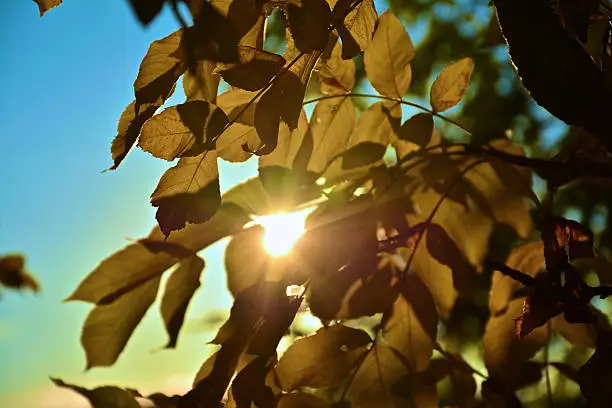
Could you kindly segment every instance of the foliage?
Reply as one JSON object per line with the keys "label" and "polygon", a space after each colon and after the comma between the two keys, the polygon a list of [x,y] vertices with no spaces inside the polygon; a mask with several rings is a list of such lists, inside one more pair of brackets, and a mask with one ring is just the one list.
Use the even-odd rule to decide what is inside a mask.
{"label": "foliage", "polygon": [[0,256],[0,288],[3,287],[7,289],[20,291],[19,290],[29,289],[37,293],[40,289],[40,286],[36,279],[29,273],[25,269],[25,260],[24,256],[17,254],[10,254],[8,255]]}
{"label": "foliage", "polygon": [[[591,300],[611,295],[612,269],[603,252],[610,251],[611,238],[602,235],[599,247],[588,225],[566,218],[560,210],[575,191],[608,190],[612,166],[608,118],[610,103],[610,7],[597,1],[559,0],[557,14],[546,0],[493,0],[499,24],[493,20],[491,38],[505,39],[522,83],[539,105],[572,126],[570,141],[553,159],[527,157],[529,132],[538,134],[538,125],[524,132],[522,144],[502,136],[528,105],[526,95],[515,86],[505,97],[491,98],[490,81],[499,77],[490,53],[466,52],[446,58],[444,67],[435,75],[431,49],[454,34],[441,30],[416,47],[397,14],[389,10],[378,16],[372,0],[185,0],[193,22],[188,26],[176,1],[168,1],[182,27],[150,45],[133,86],[135,98],[121,115],[111,154],[115,171],[135,144],[156,158],[178,162],[163,174],[151,197],[159,226],[142,239],[107,258],[81,282],[69,299],[93,303],[81,336],[89,367],[113,365],[158,293],[162,276],[176,265],[162,292],[161,313],[169,338],[167,347],[175,347],[191,300],[199,287],[205,263],[196,253],[223,238],[232,237],[225,253],[228,286],[235,299],[229,317],[212,341],[220,348],[204,362],[190,391],[181,396],[148,396],[158,406],[186,408],[225,406],[238,407],[436,407],[442,404],[464,407],[522,406],[526,388],[546,382],[548,399],[565,399],[551,390],[550,366],[577,383],[588,406],[602,406],[609,397],[612,333],[607,317]],[[273,257],[262,248],[262,227],[251,223],[256,216],[311,207],[304,234],[287,257]],[[218,159],[242,163],[255,155],[260,174],[220,195]],[[136,392],[110,387],[91,391],[53,380],[86,396],[97,407],[135,405]],[[277,355],[278,342],[287,334],[297,314],[307,310],[322,321],[324,328],[295,340],[284,354]],[[549,346],[562,337],[575,349],[596,349],[587,361],[550,361]],[[266,21],[283,20],[284,55],[266,49]],[[155,18],[166,1],[130,1],[137,17],[145,26]],[[186,101],[160,111],[182,78]],[[409,14],[429,12],[431,1],[423,0],[400,9]],[[462,124],[442,114],[464,101]],[[534,175],[547,183],[542,203],[531,187]],[[486,375],[467,357],[469,346],[475,344]],[[428,96],[430,108],[405,99],[406,94]],[[364,76],[378,94],[357,93]],[[590,29],[606,24],[606,36],[594,38]],[[290,285],[302,286],[302,294],[286,294]],[[403,119],[404,106],[421,111]],[[218,93],[221,78],[230,88]],[[586,283],[595,273],[597,286]],[[316,102],[309,115],[303,107]],[[476,320],[476,330],[464,329]]]}

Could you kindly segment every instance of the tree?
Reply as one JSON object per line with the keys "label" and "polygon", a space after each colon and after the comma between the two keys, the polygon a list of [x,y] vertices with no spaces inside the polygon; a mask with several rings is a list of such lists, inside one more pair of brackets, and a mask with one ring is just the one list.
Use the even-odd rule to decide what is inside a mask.
{"label": "tree", "polygon": [[[570,126],[566,144],[550,159],[537,145],[540,126],[532,113],[517,142],[506,136],[518,114],[526,114],[533,105],[517,79],[499,96],[491,83],[503,76],[492,50],[476,52],[475,39],[460,35],[454,22],[437,21],[439,29],[416,48],[397,15],[432,13],[433,1],[422,1],[378,15],[372,0],[282,0],[186,1],[191,17],[185,19],[177,1],[130,1],[137,17],[146,26],[168,2],[181,28],[150,45],[134,84],[135,99],[122,113],[111,151],[115,171],[135,145],[157,158],[178,162],[163,175],[151,197],[159,226],[146,237],[103,260],[68,297],[95,305],[83,326],[82,339],[89,367],[113,365],[158,292],[162,275],[175,266],[163,290],[161,313],[169,337],[167,347],[175,347],[191,299],[198,288],[205,264],[197,252],[223,238],[232,236],[226,252],[228,286],[235,299],[229,318],[212,342],[220,346],[197,373],[192,390],[181,396],[148,395],[157,406],[187,408],[225,406],[248,407],[318,407],[435,406],[488,407],[523,406],[517,392],[540,383],[547,389],[533,404],[548,400],[569,403],[576,397],[552,389],[551,370],[577,384],[588,406],[602,406],[609,397],[612,334],[606,315],[590,301],[609,297],[612,268],[606,257],[610,250],[610,223],[596,236],[589,227],[597,204],[608,200],[612,145],[607,115],[610,104],[610,6],[598,1],[559,0],[554,10],[546,0],[492,1],[498,17],[480,28],[489,44],[505,39],[522,85],[537,103]],[[305,208],[310,208],[305,233],[288,256],[274,257],[262,249],[262,227],[251,222],[253,217]],[[241,162],[257,155],[259,175],[220,196],[217,160]],[[89,390],[53,380],[86,396],[96,406],[137,406],[137,391],[108,387]],[[297,339],[279,359],[276,348],[298,314],[307,309],[324,323],[324,328]],[[181,77],[186,101],[162,109]],[[566,359],[551,359],[548,349],[562,338],[569,343]],[[583,223],[563,217],[565,209],[582,198]],[[469,350],[481,350],[486,375],[467,356]],[[284,45],[283,56],[271,51],[266,41],[274,35]],[[466,97],[466,103],[457,120],[445,115]],[[427,79],[442,58],[446,62],[429,87]],[[408,93],[429,98],[428,107],[406,98]],[[531,189],[534,175],[546,183],[538,194]],[[450,42],[449,55],[436,56],[441,42]],[[403,105],[420,111],[403,121]],[[367,79],[376,94],[357,92]],[[38,1],[42,12],[60,2]],[[596,350],[590,357],[579,354],[582,347]],[[221,78],[230,88],[218,93]],[[301,287],[294,295],[287,287]],[[315,106],[308,116],[304,106]]]}

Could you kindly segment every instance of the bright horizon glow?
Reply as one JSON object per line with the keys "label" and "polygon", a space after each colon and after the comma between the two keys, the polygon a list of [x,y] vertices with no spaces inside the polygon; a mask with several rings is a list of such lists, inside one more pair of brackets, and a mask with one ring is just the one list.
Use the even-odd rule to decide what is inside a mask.
{"label": "bright horizon glow", "polygon": [[286,255],[290,252],[295,244],[305,231],[305,220],[307,216],[313,209],[309,208],[300,211],[284,213],[277,213],[259,217],[253,221],[264,227],[263,245],[266,252],[275,257]]}

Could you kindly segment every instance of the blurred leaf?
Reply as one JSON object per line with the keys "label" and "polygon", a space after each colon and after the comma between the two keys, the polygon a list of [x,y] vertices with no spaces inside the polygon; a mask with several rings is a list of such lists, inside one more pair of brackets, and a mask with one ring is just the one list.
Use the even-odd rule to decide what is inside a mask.
{"label": "blurred leaf", "polygon": [[22,255],[13,254],[9,255],[0,256],[0,285],[13,290],[30,289],[34,292],[38,292],[40,290],[40,286],[36,279],[24,269],[25,265],[25,259]]}
{"label": "blurred leaf", "polygon": [[218,210],[221,202],[216,152],[212,151],[206,151],[198,156],[181,158],[177,165],[167,170],[161,178],[155,190],[151,196],[151,203],[154,207],[158,207],[156,218],[163,233],[167,236],[173,231],[184,228],[187,223],[202,223],[208,221]]}
{"label": "blurred leaf", "polygon": [[437,336],[438,316],[434,300],[430,292],[417,275],[408,274],[402,283],[400,292],[394,303],[390,313],[386,313],[383,318],[383,337],[388,345],[402,354],[410,364],[411,371],[416,372],[424,370],[429,364]]}
{"label": "blurred leaf", "polygon": [[139,141],[140,148],[156,157],[171,161],[180,157],[189,157],[196,156],[214,147],[214,141],[228,122],[226,114],[220,109],[211,103],[200,100],[196,100],[170,107],[166,109],[146,122],[142,129]]}
{"label": "blurred leaf", "polygon": [[86,369],[94,367],[109,366],[113,365],[125,347],[134,330],[150,307],[156,297],[160,281],[160,275],[143,283],[117,298],[111,304],[96,305],[87,317],[82,330],[81,343],[86,353],[87,364]]}
{"label": "blurred leaf", "polygon": [[234,235],[227,246],[225,252],[225,266],[227,277],[227,285],[230,292],[235,296],[247,288],[265,279],[267,274],[268,268],[272,261],[270,255],[265,252],[263,245],[264,228],[260,226],[256,226],[242,231]]}
{"label": "blurred leaf", "polygon": [[200,278],[205,265],[204,260],[196,256],[182,260],[177,269],[173,271],[166,285],[161,303],[160,311],[163,319],[166,330],[169,336],[169,341],[166,347],[171,348],[176,347],[179,332],[183,324],[187,308],[195,292],[200,287]]}
{"label": "blurred leaf", "polygon": [[417,145],[421,148],[424,148],[430,144],[433,136],[434,127],[433,116],[427,113],[419,113],[404,122],[399,130],[398,135],[399,139],[411,142]]}
{"label": "blurred leaf", "polygon": [[348,377],[356,361],[364,354],[366,347],[371,341],[370,337],[363,331],[337,324],[329,327],[320,329],[313,335],[298,339],[283,355],[275,369],[284,391],[291,391],[301,387],[322,388],[330,387],[338,384]]}
{"label": "blurred leaf", "polygon": [[283,394],[278,401],[276,408],[329,408],[329,405],[322,400],[313,395],[302,392],[297,392],[295,393]]}
{"label": "blurred leaf", "polygon": [[612,389],[610,386],[612,379],[612,339],[609,333],[603,333],[598,337],[596,350],[590,358],[578,371],[577,378],[582,394],[587,400],[587,407],[594,407],[607,405],[612,397]]}
{"label": "blurred leaf", "polygon": [[372,42],[364,52],[364,61],[367,77],[377,91],[383,95],[393,98],[402,98],[407,91],[412,79],[412,71],[410,62],[414,56],[414,48],[411,40],[398,18],[388,11],[380,16]]}
{"label": "blurred leaf", "polygon": [[374,163],[382,159],[388,146],[373,142],[365,141],[353,146],[341,153],[342,165],[342,169],[351,169]]}
{"label": "blurred leaf", "polygon": [[329,33],[328,28],[330,23],[331,15],[330,7],[325,0],[302,0],[301,6],[297,6],[291,3],[287,5],[287,9],[289,28],[295,42],[295,46],[302,52],[310,52],[314,50],[323,50],[327,45],[329,37]]}
{"label": "blurred leaf", "polygon": [[267,85],[273,76],[279,73],[286,61],[279,55],[251,47],[247,46],[238,46],[239,62],[226,64],[218,63],[214,72],[221,75],[226,82],[231,85],[249,91],[255,91],[260,89]]}
{"label": "blurred leaf", "polygon": [[159,40],[152,42],[145,56],[140,65],[138,75],[134,83],[134,89],[136,98],[135,107],[136,116],[140,113],[141,108],[146,104],[158,104],[161,106],[166,99],[172,94],[177,80],[185,71],[184,57],[182,48],[183,34],[183,30],[180,29]]}
{"label": "blurred leaf", "polygon": [[214,104],[216,102],[218,85],[220,81],[220,76],[215,74],[214,71],[216,64],[210,61],[203,60],[205,61],[198,61],[195,72],[187,71],[185,73],[182,81],[184,93],[188,101],[198,100],[202,100],[210,102]]}
{"label": "blurred leaf", "polygon": [[474,68],[474,61],[470,58],[464,58],[444,68],[440,73],[432,85],[430,93],[430,103],[434,112],[443,112],[451,108],[460,102],[466,92],[472,72]]}
{"label": "blurred leaf", "polygon": [[567,341],[573,345],[581,347],[589,347],[593,348],[596,346],[597,332],[597,328],[594,324],[578,323],[569,323],[563,315],[554,317],[551,321],[551,327],[553,331],[564,337]]}
{"label": "blurred leaf", "polygon": [[62,0],[34,0],[38,6],[40,14],[40,17],[44,17],[42,16],[49,10],[62,4]]}
{"label": "blurred leaf", "polygon": [[370,44],[374,34],[378,17],[373,0],[338,0],[332,8],[332,21],[342,41],[342,59],[349,59],[357,55],[362,51],[365,51]]}
{"label": "blurred leaf", "polygon": [[113,386],[103,386],[91,390],[70,384],[66,383],[60,379],[56,378],[50,378],[56,386],[70,389],[78,393],[87,399],[93,408],[139,408],[140,404],[136,401],[135,397],[139,396],[136,391],[121,388]]}
{"label": "blurred leaf", "polygon": [[145,26],[149,24],[161,11],[166,0],[128,0],[131,6],[133,11],[140,22]]}

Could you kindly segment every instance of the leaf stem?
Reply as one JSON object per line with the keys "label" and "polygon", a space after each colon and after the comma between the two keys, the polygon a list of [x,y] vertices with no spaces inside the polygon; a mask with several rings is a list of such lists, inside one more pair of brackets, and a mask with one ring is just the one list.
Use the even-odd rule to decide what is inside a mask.
{"label": "leaf stem", "polygon": [[472,132],[459,123],[426,107],[413,102],[381,95],[358,93],[342,93],[344,94],[326,95],[303,102],[303,105],[305,105],[323,100],[344,97],[350,97],[373,98],[394,102],[413,107],[439,118],[455,126],[472,137]]}

